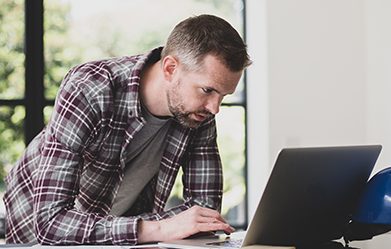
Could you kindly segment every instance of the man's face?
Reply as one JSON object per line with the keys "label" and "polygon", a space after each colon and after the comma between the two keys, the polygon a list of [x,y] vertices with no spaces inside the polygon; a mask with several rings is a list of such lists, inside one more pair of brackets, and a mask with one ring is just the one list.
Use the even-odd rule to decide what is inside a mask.
{"label": "man's face", "polygon": [[190,128],[196,128],[204,121],[211,116],[219,113],[219,108],[224,96],[228,94],[232,94],[235,90],[243,71],[236,72],[232,72],[213,55],[206,55],[200,67],[195,71],[185,69],[180,64],[173,76],[173,77],[167,92],[169,110],[174,117],[183,125]]}

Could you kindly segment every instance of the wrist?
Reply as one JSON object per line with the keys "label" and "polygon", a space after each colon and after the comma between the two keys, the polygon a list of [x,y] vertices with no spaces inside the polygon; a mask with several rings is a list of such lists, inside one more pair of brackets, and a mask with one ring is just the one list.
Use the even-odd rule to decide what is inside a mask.
{"label": "wrist", "polygon": [[160,222],[158,221],[152,221],[140,220],[138,223],[138,243],[156,242],[161,241],[162,236],[161,235],[161,231]]}

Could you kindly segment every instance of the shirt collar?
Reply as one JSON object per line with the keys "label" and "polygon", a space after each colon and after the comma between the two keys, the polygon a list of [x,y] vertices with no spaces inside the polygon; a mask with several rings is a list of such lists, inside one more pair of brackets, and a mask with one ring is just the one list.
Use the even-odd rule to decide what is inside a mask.
{"label": "shirt collar", "polygon": [[145,54],[135,56],[136,62],[133,67],[131,72],[129,81],[127,85],[127,100],[129,112],[129,117],[142,117],[141,105],[139,95],[140,78],[142,70],[146,67],[149,63],[157,61],[160,59],[160,55],[163,47],[158,47]]}

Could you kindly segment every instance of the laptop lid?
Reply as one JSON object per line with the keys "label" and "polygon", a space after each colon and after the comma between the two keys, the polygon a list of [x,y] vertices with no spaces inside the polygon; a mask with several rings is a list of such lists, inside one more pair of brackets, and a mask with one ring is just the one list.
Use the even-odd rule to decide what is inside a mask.
{"label": "laptop lid", "polygon": [[311,148],[292,148],[284,149],[280,152],[254,216],[247,231],[243,245],[307,245],[320,243],[341,238],[351,217],[352,211],[369,177],[381,150],[381,145],[325,147]]}

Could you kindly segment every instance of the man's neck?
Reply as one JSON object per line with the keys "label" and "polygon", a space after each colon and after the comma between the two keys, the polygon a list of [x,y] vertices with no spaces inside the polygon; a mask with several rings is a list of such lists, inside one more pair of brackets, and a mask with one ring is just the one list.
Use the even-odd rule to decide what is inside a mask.
{"label": "man's neck", "polygon": [[170,115],[168,108],[166,93],[166,88],[164,83],[164,79],[161,67],[161,63],[162,62],[158,61],[152,64],[147,65],[141,75],[140,82],[140,95],[144,105],[152,115],[160,117]]}

